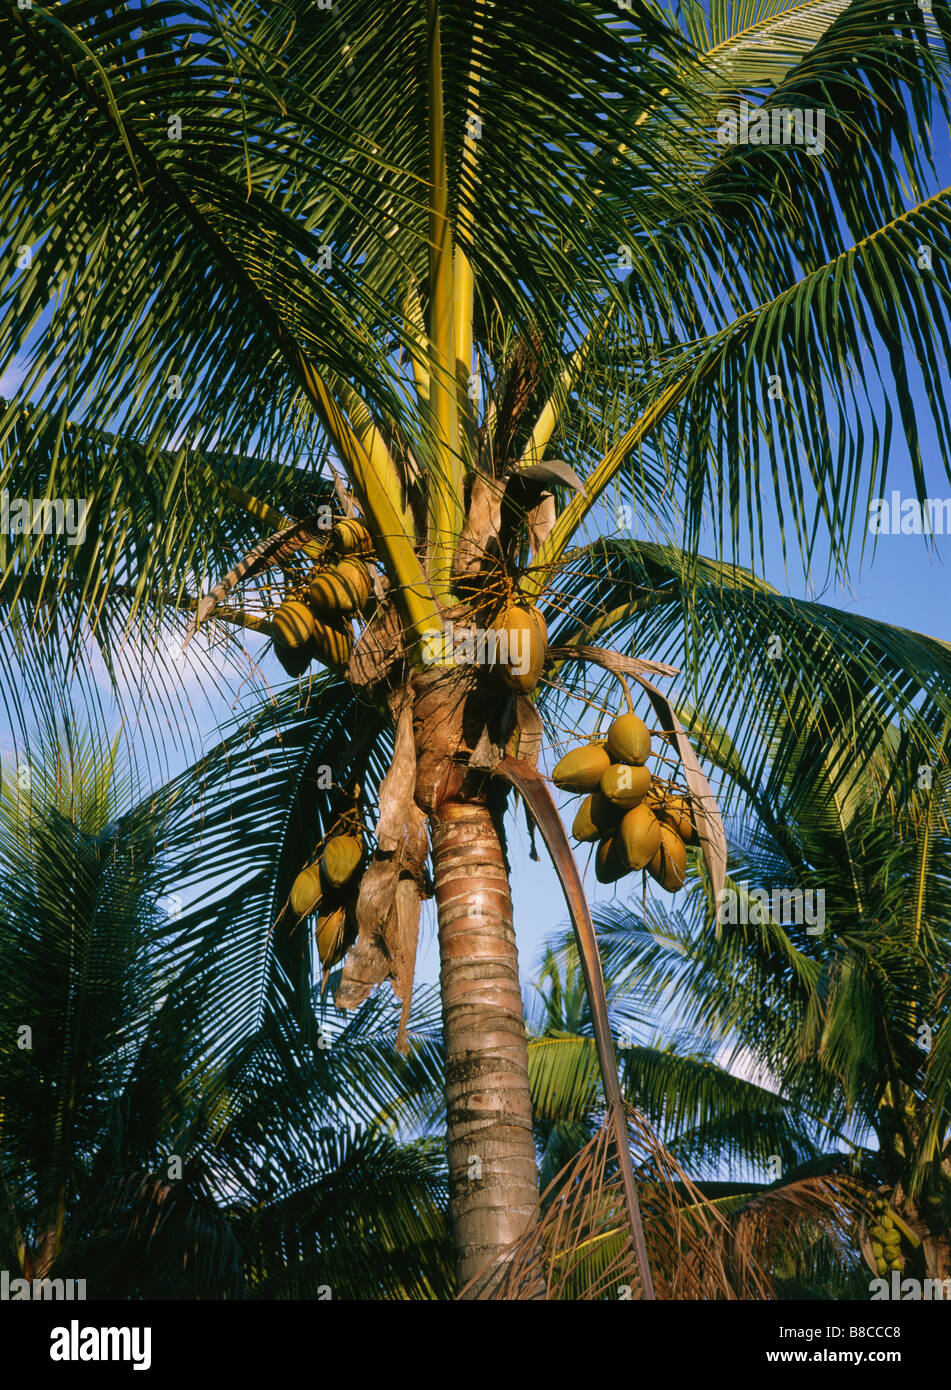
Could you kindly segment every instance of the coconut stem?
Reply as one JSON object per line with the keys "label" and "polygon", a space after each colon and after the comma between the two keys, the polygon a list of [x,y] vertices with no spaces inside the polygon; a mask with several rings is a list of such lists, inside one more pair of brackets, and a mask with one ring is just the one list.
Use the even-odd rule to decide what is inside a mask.
{"label": "coconut stem", "polygon": [[620,672],[615,672],[616,677],[622,686],[629,712],[633,714],[635,711],[633,702],[628,682]]}

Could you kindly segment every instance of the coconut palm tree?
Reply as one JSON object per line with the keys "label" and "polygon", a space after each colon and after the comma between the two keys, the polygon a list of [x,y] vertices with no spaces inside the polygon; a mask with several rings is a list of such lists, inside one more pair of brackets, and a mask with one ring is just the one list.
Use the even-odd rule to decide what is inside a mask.
{"label": "coconut palm tree", "polygon": [[[528,0],[516,8],[438,0],[271,7],[248,0],[222,14],[199,1],[171,7],[72,3],[4,12],[0,90],[6,163],[0,357],[20,386],[0,425],[5,483],[15,498],[88,499],[82,535],[20,534],[8,549],[3,593],[18,640],[12,657],[37,702],[48,698],[43,675],[72,661],[92,634],[111,673],[129,663],[161,711],[156,639],[185,612],[217,635],[230,625],[273,637],[288,669],[319,650],[347,683],[332,706],[354,734],[395,725],[395,749],[343,999],[395,974],[405,996],[429,845],[441,935],[452,1221],[464,1281],[528,1221],[537,1193],[524,1035],[500,809],[513,776],[557,839],[533,772],[541,737],[529,686],[603,650],[656,592],[623,591],[586,535],[631,520],[695,548],[709,507],[722,550],[765,552],[764,497],[777,508],[809,559],[821,525],[841,565],[856,511],[882,478],[894,430],[890,405],[871,428],[863,408],[871,359],[890,383],[923,495],[912,385],[920,386],[944,446],[949,435],[941,368],[948,270],[948,195],[930,162],[931,130],[945,118],[945,31],[915,6],[867,0],[672,8],[626,0],[616,14],[586,0]],[[349,622],[317,626],[291,606],[342,545],[328,533],[327,484],[336,479],[334,515],[360,513],[377,568],[356,635]],[[430,660],[449,621],[527,642],[521,671]],[[746,99],[762,100],[788,134],[822,111],[825,144],[722,143]],[[698,805],[702,847],[715,884],[721,843],[710,801]],[[691,763],[662,696],[654,695],[664,732]],[[592,578],[613,590],[613,608],[585,606]],[[628,659],[620,674],[642,680],[654,669]],[[607,1086],[614,1086],[607,1039],[600,1037]],[[560,618],[561,657],[544,639]]]}
{"label": "coconut palm tree", "polygon": [[[215,969],[177,976],[165,944],[177,921],[155,906],[163,892],[154,818],[128,812],[132,778],[90,740],[72,735],[56,746],[33,741],[28,787],[5,777],[0,799],[0,959],[5,979],[0,1076],[0,1235],[4,1265],[12,1279],[84,1279],[86,1298],[445,1297],[451,1288],[452,1264],[445,1213],[445,1173],[440,1149],[424,1141],[401,1143],[390,1113],[420,1089],[406,1072],[393,1090],[381,1068],[370,1086],[360,1080],[375,1050],[390,1058],[387,1011],[372,1003],[343,1026],[327,1018],[317,1049],[306,1043],[286,1012],[274,1011],[232,1048],[218,1046],[203,1029],[203,991],[214,987]],[[438,1084],[438,1068],[430,1065],[426,1090]],[[416,1005],[421,1024],[427,1012],[424,996]]]}

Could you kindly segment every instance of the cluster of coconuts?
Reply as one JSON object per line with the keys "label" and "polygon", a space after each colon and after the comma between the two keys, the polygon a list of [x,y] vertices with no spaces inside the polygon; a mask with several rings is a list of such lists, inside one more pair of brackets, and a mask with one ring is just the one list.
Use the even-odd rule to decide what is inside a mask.
{"label": "cluster of coconuts", "polygon": [[901,1234],[891,1215],[887,1202],[883,1199],[878,1199],[873,1203],[874,1218],[868,1229],[872,1255],[875,1261],[878,1274],[882,1276],[893,1270],[901,1270],[903,1266],[901,1251]]}
{"label": "cluster of coconuts", "polygon": [[363,849],[360,837],[350,826],[345,826],[327,839],[319,857],[301,871],[294,880],[290,896],[291,908],[298,921],[318,910],[315,938],[322,969],[327,971],[343,958],[357,934],[355,906],[363,858]]}
{"label": "cluster of coconuts", "polygon": [[354,642],[351,620],[364,609],[373,593],[373,577],[365,558],[372,554],[372,536],[365,523],[348,517],[336,523],[329,535],[328,559],[315,565],[302,584],[284,600],[272,617],[275,653],[287,673],[298,677],[315,658],[328,665],[341,666],[348,661]]}
{"label": "cluster of coconuts", "polygon": [[600,883],[613,883],[628,873],[646,869],[662,888],[672,893],[683,885],[686,869],[686,845],[698,843],[687,798],[670,792],[665,784],[653,776],[645,765],[651,754],[651,735],[645,723],[632,712],[619,715],[610,725],[606,738],[569,751],[556,765],[551,776],[556,786],[566,791],[587,794],[574,817],[572,835],[579,842],[598,842],[594,869]]}

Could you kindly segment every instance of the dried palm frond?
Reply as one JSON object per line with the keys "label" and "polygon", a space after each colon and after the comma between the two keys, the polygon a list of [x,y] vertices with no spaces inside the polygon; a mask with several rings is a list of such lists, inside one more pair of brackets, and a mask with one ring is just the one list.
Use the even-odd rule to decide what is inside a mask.
{"label": "dried palm frond", "polygon": [[[862,1221],[866,1219],[870,1193],[862,1183],[842,1173],[797,1178],[750,1196],[710,1199],[685,1173],[638,1112],[628,1106],[626,1115],[649,1262],[656,1298],[663,1300],[744,1300],[776,1298],[774,1280],[793,1255],[799,1263],[805,1253],[835,1260],[845,1268],[852,1264]],[[626,1215],[611,1125],[608,1121],[547,1187],[538,1204],[538,1224],[469,1283],[493,1299],[517,1300],[538,1298],[540,1276],[547,1300],[641,1299],[637,1259]]]}
{"label": "dried palm frond", "polygon": [[[496,1299],[536,1298],[540,1266],[547,1300],[640,1299],[642,1292],[637,1259],[626,1214],[611,1126],[606,1123],[573,1161],[547,1186],[538,1206],[538,1225],[472,1281]],[[698,1190],[639,1115],[626,1109],[651,1273],[659,1300],[765,1298],[771,1295],[770,1283],[748,1242],[737,1242],[729,1220]]]}

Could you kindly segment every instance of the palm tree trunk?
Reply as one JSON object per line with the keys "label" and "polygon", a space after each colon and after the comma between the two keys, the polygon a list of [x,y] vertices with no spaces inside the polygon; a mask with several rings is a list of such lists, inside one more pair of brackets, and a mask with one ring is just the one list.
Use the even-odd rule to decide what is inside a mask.
{"label": "palm tree trunk", "polygon": [[[535,1218],[538,1182],[527,1065],[527,1050],[509,884],[503,850],[491,815],[486,805],[451,801],[441,804],[432,822],[433,856],[441,964],[441,988],[446,1054],[447,1144],[450,1179],[450,1215],[456,1250],[459,1283],[462,1287],[522,1235]],[[489,1297],[494,1279],[467,1293],[474,1298]]]}

